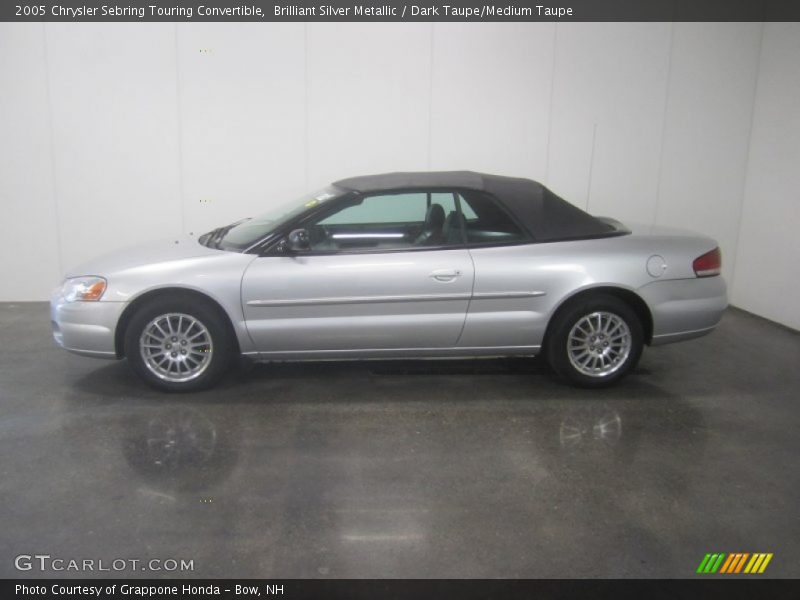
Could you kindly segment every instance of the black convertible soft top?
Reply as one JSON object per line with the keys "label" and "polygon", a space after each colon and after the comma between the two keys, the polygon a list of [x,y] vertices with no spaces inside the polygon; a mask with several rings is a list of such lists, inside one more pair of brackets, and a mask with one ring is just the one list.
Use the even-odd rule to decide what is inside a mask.
{"label": "black convertible soft top", "polygon": [[490,194],[506,207],[536,240],[547,241],[605,236],[618,234],[615,227],[583,211],[556,195],[540,183],[527,179],[485,174],[468,171],[452,171],[448,172],[399,172],[349,178],[333,183],[340,189],[365,193],[384,191],[422,189],[473,190]]}

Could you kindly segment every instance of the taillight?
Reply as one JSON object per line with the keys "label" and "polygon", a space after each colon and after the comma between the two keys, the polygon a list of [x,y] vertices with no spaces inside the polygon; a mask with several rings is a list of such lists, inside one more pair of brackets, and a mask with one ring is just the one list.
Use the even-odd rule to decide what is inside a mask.
{"label": "taillight", "polygon": [[693,260],[693,268],[697,277],[705,277],[719,275],[721,271],[721,253],[718,247]]}

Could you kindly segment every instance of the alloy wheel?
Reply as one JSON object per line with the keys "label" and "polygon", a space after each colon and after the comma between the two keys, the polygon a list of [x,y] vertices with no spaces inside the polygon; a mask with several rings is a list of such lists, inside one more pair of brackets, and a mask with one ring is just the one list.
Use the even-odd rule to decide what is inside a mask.
{"label": "alloy wheel", "polygon": [[162,380],[179,383],[196,379],[206,370],[211,362],[213,353],[213,342],[208,328],[195,317],[182,313],[167,313],[154,318],[145,326],[139,340],[140,352],[145,365],[151,372]]}
{"label": "alloy wheel", "polygon": [[632,346],[632,338],[629,326],[622,318],[613,313],[605,311],[596,311],[582,317],[574,325],[568,334],[567,351],[571,365],[583,375],[600,378],[609,376],[621,368],[625,363],[630,354]]}

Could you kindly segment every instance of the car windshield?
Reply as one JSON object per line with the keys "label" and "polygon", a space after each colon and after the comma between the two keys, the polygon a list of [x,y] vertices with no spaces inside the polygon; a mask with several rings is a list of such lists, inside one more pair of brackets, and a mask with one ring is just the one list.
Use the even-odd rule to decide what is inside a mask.
{"label": "car windshield", "polygon": [[244,251],[276,229],[308,210],[342,195],[342,191],[334,187],[330,186],[316,192],[278,206],[254,218],[246,219],[216,229],[200,236],[199,241],[202,245],[225,250]]}

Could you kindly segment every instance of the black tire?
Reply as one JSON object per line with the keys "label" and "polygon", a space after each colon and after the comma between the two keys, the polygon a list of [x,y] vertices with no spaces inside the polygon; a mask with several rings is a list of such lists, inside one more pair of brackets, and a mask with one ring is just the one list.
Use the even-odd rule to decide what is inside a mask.
{"label": "black tire", "polygon": [[[139,308],[130,320],[125,331],[124,342],[125,355],[133,371],[152,387],[167,392],[192,392],[207,389],[215,385],[227,370],[234,358],[236,346],[232,331],[219,309],[209,302],[205,302],[196,298],[183,295],[156,297]],[[210,338],[210,343],[205,346],[198,362],[206,365],[196,374],[186,373],[186,381],[176,381],[168,379],[166,374],[159,375],[145,360],[140,344],[144,331],[157,319],[168,315],[180,315],[194,319],[207,331],[200,340]],[[199,327],[191,332],[201,331]],[[176,317],[171,317],[173,324]]]}
{"label": "black tire", "polygon": [[[550,366],[558,376],[579,387],[600,388],[614,384],[635,368],[640,358],[644,343],[643,326],[637,314],[627,303],[613,295],[599,293],[584,296],[568,303],[557,312],[548,330],[544,353]],[[590,337],[592,329],[586,334],[587,342],[592,350],[582,349],[577,341],[570,343],[570,335],[576,325],[591,314],[590,322],[600,316],[600,323],[606,323],[609,329],[619,324],[613,317],[624,323],[617,331],[612,342],[610,335],[602,331],[596,337]],[[590,364],[598,364],[602,361],[608,361],[608,366],[592,369]],[[606,353],[594,363],[594,357],[588,358],[589,353]],[[628,335],[629,345],[625,353],[625,338],[618,335]],[[585,360],[591,363],[580,368],[576,365]],[[584,336],[584,330],[576,330],[576,335]],[[575,355],[583,351],[582,359]],[[610,349],[602,348],[610,344]],[[592,375],[587,370],[595,370]],[[586,327],[586,320],[581,325]]]}

